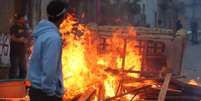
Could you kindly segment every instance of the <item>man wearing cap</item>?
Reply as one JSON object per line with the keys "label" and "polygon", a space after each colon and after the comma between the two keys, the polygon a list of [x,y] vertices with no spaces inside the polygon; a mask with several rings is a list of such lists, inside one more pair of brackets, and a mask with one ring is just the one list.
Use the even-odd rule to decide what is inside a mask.
{"label": "man wearing cap", "polygon": [[34,30],[33,34],[35,41],[34,39],[34,44],[32,56],[30,60],[27,78],[31,81],[32,85],[29,90],[29,94],[31,101],[61,101],[64,93],[64,90],[63,83],[61,57],[62,47],[62,43],[59,30],[58,28],[64,17],[66,12],[67,12],[68,6],[67,4],[61,1],[53,1],[48,4],[47,9],[48,20],[43,20],[39,22],[39,23]]}

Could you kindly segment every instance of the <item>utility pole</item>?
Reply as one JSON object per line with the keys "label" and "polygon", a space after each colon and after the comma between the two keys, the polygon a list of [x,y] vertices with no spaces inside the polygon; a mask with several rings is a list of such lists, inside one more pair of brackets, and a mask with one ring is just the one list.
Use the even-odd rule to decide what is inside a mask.
{"label": "utility pole", "polygon": [[195,11],[197,7],[196,1],[198,0],[193,0],[192,7],[192,20],[194,20],[196,15]]}
{"label": "utility pole", "polygon": [[100,12],[101,7],[100,2],[101,4],[100,0],[96,0],[96,22],[97,24],[101,21],[100,20],[101,17]]}

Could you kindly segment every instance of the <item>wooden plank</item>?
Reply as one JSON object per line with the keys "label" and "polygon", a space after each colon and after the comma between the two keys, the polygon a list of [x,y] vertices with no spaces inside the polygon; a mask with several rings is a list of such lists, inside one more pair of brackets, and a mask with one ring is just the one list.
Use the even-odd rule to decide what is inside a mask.
{"label": "wooden plank", "polygon": [[123,52],[122,56],[123,54],[122,59],[123,59],[122,62],[122,70],[124,70],[125,66],[126,55],[127,45],[127,40],[125,38],[124,40]]}
{"label": "wooden plank", "polygon": [[[182,93],[182,90],[173,89],[169,88],[168,90],[167,88],[167,92],[172,93],[178,93],[178,94]],[[161,90],[161,88],[152,88],[152,90],[156,90],[157,92],[157,90]]]}
{"label": "wooden plank", "polygon": [[[157,28],[153,28],[139,27],[137,27],[133,28],[137,31],[135,32],[147,34],[153,33],[160,34],[170,34],[174,33],[173,30],[167,29]],[[120,29],[124,31],[128,31],[126,30],[130,27],[128,26],[109,26],[105,25],[107,26],[90,26],[91,29],[94,30],[109,31],[115,31]]]}
{"label": "wooden plank", "polygon": [[[151,40],[151,39],[154,40],[159,40],[164,41],[164,39],[168,40],[172,40],[175,38],[173,36],[161,35],[149,35],[139,34],[135,36],[128,35],[127,33],[121,33],[121,37],[128,40],[134,40],[138,39]],[[112,37],[112,33],[111,35],[112,32],[108,32],[104,31],[106,32],[98,32],[98,35],[102,37],[107,37],[105,38],[109,37],[108,38]]]}
{"label": "wooden plank", "polygon": [[157,101],[165,101],[165,99],[167,92],[169,84],[172,74],[170,73],[169,72],[166,76],[165,80],[163,84],[159,94],[158,99]]}
{"label": "wooden plank", "polygon": [[90,89],[87,91],[82,95],[80,97],[77,101],[90,101],[91,99],[94,95],[95,93],[96,95],[96,89],[92,89],[94,88]]}
{"label": "wooden plank", "polygon": [[139,88],[134,89],[122,94],[109,98],[108,98],[103,101],[111,101],[117,99],[115,98],[119,98],[125,96],[125,95],[137,92],[144,90],[145,90],[151,87],[151,85],[149,85]]}
{"label": "wooden plank", "polygon": [[104,101],[105,97],[105,89],[103,84],[99,84],[98,95],[98,101]]}

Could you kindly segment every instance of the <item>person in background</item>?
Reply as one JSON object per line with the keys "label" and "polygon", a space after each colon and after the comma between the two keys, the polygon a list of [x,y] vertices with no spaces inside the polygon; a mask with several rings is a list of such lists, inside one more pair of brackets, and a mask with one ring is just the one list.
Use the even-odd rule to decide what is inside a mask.
{"label": "person in background", "polygon": [[33,50],[28,69],[27,78],[27,79],[31,81],[32,85],[29,89],[29,94],[31,101],[61,101],[64,93],[63,81],[62,70],[61,56],[62,52],[62,44],[61,35],[58,28],[60,24],[63,20],[64,19],[68,9],[68,4],[64,2],[60,1],[53,1],[48,4],[47,9],[48,20],[41,20],[35,28],[33,32],[34,39],[34,43]]}
{"label": "person in background", "polygon": [[198,41],[198,23],[196,21],[192,21],[191,26],[192,35],[191,40],[193,45],[200,43]]}
{"label": "person in background", "polygon": [[14,24],[11,26],[10,31],[10,35],[11,39],[10,44],[10,60],[11,66],[9,72],[9,78],[12,79],[24,79],[26,76],[26,49],[27,51],[26,44],[28,43],[27,38],[28,35],[26,26],[25,25],[25,20],[23,15],[21,14],[16,14],[14,17]]}
{"label": "person in background", "polygon": [[177,31],[183,28],[183,26],[180,20],[177,20],[176,23],[176,31]]}

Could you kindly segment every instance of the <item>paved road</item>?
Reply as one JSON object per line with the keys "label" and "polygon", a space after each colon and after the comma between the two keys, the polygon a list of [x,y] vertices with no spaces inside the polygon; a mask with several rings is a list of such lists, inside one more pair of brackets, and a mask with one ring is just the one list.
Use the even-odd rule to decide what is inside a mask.
{"label": "paved road", "polygon": [[193,45],[189,42],[188,42],[184,55],[182,67],[183,67],[183,69],[182,73],[187,76],[188,81],[190,79],[195,79],[201,83],[201,43],[197,45]]}

